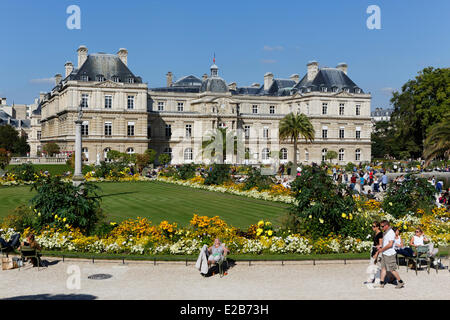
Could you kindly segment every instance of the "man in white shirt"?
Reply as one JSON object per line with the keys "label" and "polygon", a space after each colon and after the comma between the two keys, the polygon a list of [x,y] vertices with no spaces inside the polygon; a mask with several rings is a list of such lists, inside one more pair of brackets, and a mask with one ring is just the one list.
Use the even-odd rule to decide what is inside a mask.
{"label": "man in white shirt", "polygon": [[387,271],[391,272],[397,280],[397,284],[396,288],[398,289],[403,287],[404,283],[401,279],[397,271],[396,252],[394,248],[395,236],[395,232],[391,229],[388,221],[383,220],[380,224],[382,231],[384,232],[383,237],[383,242],[382,247],[378,250],[377,254],[381,256],[381,269],[380,284],[377,285],[377,287],[383,288],[385,283],[384,280],[386,276]]}

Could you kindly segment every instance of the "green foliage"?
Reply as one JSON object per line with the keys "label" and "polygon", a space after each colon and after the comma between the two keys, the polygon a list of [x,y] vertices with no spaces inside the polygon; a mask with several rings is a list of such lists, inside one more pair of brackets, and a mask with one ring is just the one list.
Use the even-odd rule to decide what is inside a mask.
{"label": "green foliage", "polygon": [[207,170],[207,175],[204,182],[205,185],[220,185],[230,180],[231,178],[230,169],[230,165],[226,164],[214,164],[211,166],[211,170]]}
{"label": "green foliage", "polygon": [[0,169],[4,170],[9,163],[11,159],[11,158],[7,150],[3,148],[0,148]]}
{"label": "green foliage", "polygon": [[356,165],[351,162],[348,162],[345,167],[345,171],[347,172],[351,172],[349,173],[353,172],[353,170],[355,166]]}
{"label": "green foliage", "polygon": [[10,173],[14,174],[16,178],[16,180],[25,181],[34,181],[36,180],[35,176],[37,173],[33,165],[28,163],[24,164],[15,166],[11,166]]}
{"label": "green foliage", "polygon": [[448,161],[450,154],[450,112],[447,112],[443,117],[442,121],[432,126],[429,130],[427,138],[425,142],[424,158],[426,159],[426,163],[429,164],[433,159],[437,157],[441,157]]}
{"label": "green foliage", "polygon": [[347,186],[340,184],[338,185],[334,183],[332,178],[322,169],[317,166],[305,166],[300,177],[297,177],[291,185],[292,192],[294,192],[297,204],[294,204],[291,209],[291,214],[297,216],[300,223],[299,229],[302,233],[309,234],[316,238],[333,233],[346,236],[343,232],[347,220],[341,218],[343,213],[348,215],[354,211],[356,205]]}
{"label": "green foliage", "polygon": [[99,187],[91,183],[87,182],[77,188],[71,183],[67,183],[61,180],[60,176],[49,176],[41,179],[34,183],[32,187],[37,193],[31,200],[32,206],[39,214],[36,227],[41,228],[47,225],[59,228],[64,228],[66,224],[82,230],[88,233],[94,229],[96,224],[104,217],[100,205],[100,198],[97,193]]}
{"label": "green foliage", "polygon": [[55,155],[60,153],[60,149],[59,145],[54,142],[48,142],[50,143],[46,143],[43,147],[43,151],[49,156],[52,157]]}
{"label": "green foliage", "polygon": [[171,158],[170,154],[160,154],[158,158],[158,162],[162,165],[166,165],[170,163],[171,159]]}
{"label": "green foliage", "polygon": [[176,177],[178,179],[184,180],[188,180],[194,177],[195,175],[196,166],[192,164],[184,164],[177,168],[177,172]]}
{"label": "green foliage", "polygon": [[3,219],[3,226],[7,228],[13,228],[17,232],[23,233],[24,230],[29,227],[34,228],[36,224],[37,220],[36,221],[37,216],[30,207],[29,207],[23,205],[16,208],[11,215],[8,216]]}
{"label": "green foliage", "polygon": [[256,168],[250,168],[248,171],[248,175],[244,183],[245,184],[243,190],[249,190],[255,187],[260,191],[270,189],[274,182],[273,183],[272,177],[268,176],[262,175],[260,169]]}
{"label": "green foliage", "polygon": [[97,178],[104,178],[108,177],[108,178],[112,179],[116,178],[117,179],[124,177],[124,172],[128,172],[129,171],[129,167],[123,162],[113,162],[109,163],[104,161],[101,161],[99,166],[97,166],[93,169],[94,173],[93,176]]}
{"label": "green foliage", "polygon": [[411,212],[415,213],[420,208],[431,212],[435,200],[434,196],[436,191],[434,187],[425,179],[416,177],[410,174],[407,174],[403,182],[393,182],[389,184],[386,195],[383,201],[382,207],[384,211],[398,218],[402,217]]}
{"label": "green foliage", "polygon": [[331,151],[327,151],[326,155],[326,159],[331,160],[335,159],[339,156],[338,155],[336,151],[329,150]]}
{"label": "green foliage", "polygon": [[144,154],[148,155],[149,159],[148,165],[149,164],[153,164],[155,162],[157,153],[154,149],[147,149],[144,153]]}
{"label": "green foliage", "polygon": [[19,136],[18,132],[12,126],[8,125],[2,125],[0,128],[0,148],[5,149],[14,155],[22,156],[26,156],[30,149],[30,148],[27,142],[27,135]]}

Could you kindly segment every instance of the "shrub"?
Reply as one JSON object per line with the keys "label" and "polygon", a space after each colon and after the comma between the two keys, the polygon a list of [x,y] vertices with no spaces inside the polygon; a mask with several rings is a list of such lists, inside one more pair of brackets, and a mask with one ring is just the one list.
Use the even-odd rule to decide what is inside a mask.
{"label": "shrub", "polygon": [[158,158],[158,162],[162,165],[166,165],[170,163],[171,159],[171,155],[169,154],[160,154]]}
{"label": "shrub", "polygon": [[398,218],[402,217],[411,212],[417,212],[418,209],[423,209],[430,212],[434,204],[435,199],[434,196],[436,191],[432,185],[425,179],[416,177],[410,174],[407,174],[403,182],[393,182],[389,184],[386,195],[383,201],[382,207],[384,211]]}
{"label": "shrub", "polygon": [[11,158],[9,153],[6,149],[2,148],[0,148],[0,169],[4,170],[9,163]]}
{"label": "shrub", "polygon": [[182,164],[177,170],[176,178],[179,179],[184,180],[188,180],[194,177],[195,175],[196,169],[195,165],[191,164]]}
{"label": "shrub", "polygon": [[346,221],[342,219],[342,213],[348,214],[353,212],[356,206],[352,196],[348,187],[342,184],[335,184],[330,176],[322,169],[315,165],[305,167],[301,176],[296,178],[292,184],[292,190],[296,198],[296,202],[291,209],[291,214],[298,216],[300,224],[298,227],[301,232],[308,234],[315,238],[333,233],[343,235],[344,228]]}
{"label": "shrub", "polygon": [[96,224],[104,217],[100,205],[100,198],[97,193],[98,187],[91,183],[87,182],[78,187],[74,186],[73,184],[62,181],[60,176],[52,177],[43,177],[33,184],[32,189],[38,192],[31,200],[32,206],[40,215],[37,220],[36,228],[41,228],[47,225],[59,228],[65,228],[69,226],[80,229],[88,233],[94,229]]}
{"label": "shrub", "polygon": [[9,215],[3,219],[3,223],[2,224],[4,228],[13,228],[16,232],[23,233],[25,229],[29,228],[34,228],[36,222],[37,212],[35,212],[29,207],[23,205],[16,208],[11,215]]}
{"label": "shrub", "polygon": [[35,181],[37,172],[35,170],[33,165],[28,163],[26,164],[19,165],[15,166],[12,166],[11,172],[15,175],[16,180],[25,181]]}
{"label": "shrub", "polygon": [[43,146],[43,150],[48,156],[52,157],[55,155],[60,153],[60,149],[59,145],[54,142],[49,142]]}
{"label": "shrub", "polygon": [[260,169],[256,168],[250,168],[248,172],[248,176],[244,182],[244,186],[243,190],[249,190],[256,187],[259,191],[267,190],[271,188],[274,183],[271,176],[262,175]]}
{"label": "shrub", "polygon": [[231,178],[230,169],[230,165],[226,164],[213,164],[212,166],[207,173],[204,184],[207,185],[220,185],[230,180]]}

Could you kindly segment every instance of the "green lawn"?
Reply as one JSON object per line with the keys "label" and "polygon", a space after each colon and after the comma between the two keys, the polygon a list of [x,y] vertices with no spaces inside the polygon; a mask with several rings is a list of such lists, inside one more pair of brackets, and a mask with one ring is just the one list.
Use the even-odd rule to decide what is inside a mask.
{"label": "green lawn", "polygon": [[[127,218],[142,217],[147,217],[155,224],[165,220],[176,222],[182,226],[187,226],[194,213],[211,217],[218,215],[229,224],[241,228],[246,228],[262,219],[270,220],[275,225],[280,225],[280,219],[287,211],[288,205],[238,196],[202,190],[155,181],[156,182],[127,182],[117,183],[109,182],[97,184],[101,187],[102,207],[111,221],[119,222]],[[22,203],[28,205],[33,195],[28,185],[18,187],[0,187],[0,218],[5,216]]]}

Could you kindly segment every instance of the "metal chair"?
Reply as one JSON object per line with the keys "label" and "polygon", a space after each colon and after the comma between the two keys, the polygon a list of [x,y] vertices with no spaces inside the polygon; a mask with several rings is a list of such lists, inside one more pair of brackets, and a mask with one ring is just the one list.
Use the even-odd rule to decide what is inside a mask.
{"label": "metal chair", "polygon": [[420,246],[416,247],[416,257],[412,258],[415,263],[415,271],[417,276],[417,270],[421,268],[421,261],[426,261],[428,274],[430,273],[431,261],[431,257],[429,253],[429,247],[425,245],[424,246]]}

